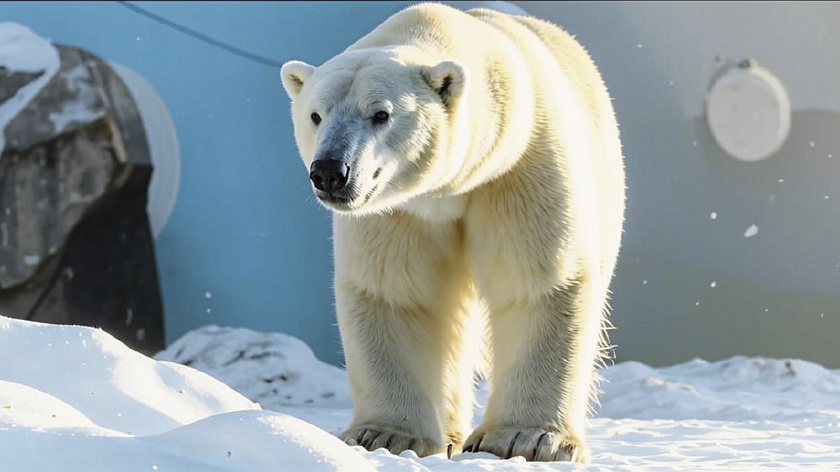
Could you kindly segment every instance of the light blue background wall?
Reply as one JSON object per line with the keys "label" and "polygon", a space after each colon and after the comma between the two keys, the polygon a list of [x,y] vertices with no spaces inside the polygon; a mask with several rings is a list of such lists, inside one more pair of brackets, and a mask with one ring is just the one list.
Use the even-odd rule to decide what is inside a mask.
{"label": "light blue background wall", "polygon": [[[621,126],[629,184],[625,242],[613,287],[613,339],[619,359],[636,359],[659,366],[698,357],[717,359],[737,354],[801,357],[840,367],[840,169],[840,62],[835,49],[840,42],[840,3],[795,2],[513,2],[532,13],[560,24],[578,37],[596,60],[612,93]],[[111,3],[2,3],[0,20],[20,22],[54,41],[81,47],[140,72],[157,88],[173,116],[181,143],[182,181],[174,213],[156,243],[169,340],[207,322],[287,332],[305,339],[322,359],[338,363],[340,345],[334,324],[329,215],[313,201],[293,140],[287,100],[276,71],[206,44]],[[164,3],[138,2],[142,7],[242,49],[282,62],[293,58],[319,65],[407,3]],[[735,163],[717,148],[702,119],[703,96],[717,55],[754,56],[787,85],[794,111],[791,135],[785,147],[764,163]],[[746,240],[742,234],[751,223],[759,226],[759,234]]]}
{"label": "light blue background wall", "polygon": [[[177,128],[181,155],[181,180],[178,198],[171,218],[155,242],[169,343],[192,328],[211,323],[286,332],[306,340],[321,359],[337,363],[340,359],[340,345],[334,321],[329,214],[312,199],[306,171],[295,150],[287,96],[281,86],[278,69],[250,61],[145,18],[114,2],[1,2],[0,21],[16,21],[55,42],[85,48],[103,58],[130,67],[146,78],[163,98]],[[335,2],[320,5],[302,2],[250,2],[178,3],[136,2],[148,10],[244,50],[283,62],[292,58],[319,64],[335,54],[406,3],[369,3]]]}

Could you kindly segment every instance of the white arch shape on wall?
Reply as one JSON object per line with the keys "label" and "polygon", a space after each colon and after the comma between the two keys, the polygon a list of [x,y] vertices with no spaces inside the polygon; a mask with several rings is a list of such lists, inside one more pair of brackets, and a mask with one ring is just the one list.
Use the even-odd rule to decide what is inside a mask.
{"label": "white arch shape on wall", "polygon": [[153,172],[148,191],[147,211],[153,235],[157,237],[162,231],[173,211],[177,197],[180,180],[180,156],[176,130],[173,122],[162,100],[152,86],[141,76],[130,68],[114,63],[109,63],[125,84],[135,101],[144,125],[153,167]]}

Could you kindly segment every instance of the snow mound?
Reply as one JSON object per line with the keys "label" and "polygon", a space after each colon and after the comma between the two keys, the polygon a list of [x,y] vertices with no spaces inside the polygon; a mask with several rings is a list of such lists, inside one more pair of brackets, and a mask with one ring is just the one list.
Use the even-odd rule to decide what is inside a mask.
{"label": "snow mound", "polygon": [[636,362],[626,362],[601,370],[606,382],[602,384],[601,408],[598,416],[613,418],[653,419],[658,418],[683,419],[734,420],[797,417],[804,413],[820,415],[823,411],[835,416],[840,396],[840,372],[828,370],[817,364],[801,360],[736,356],[716,363],[698,359],[663,369],[654,369]]}
{"label": "snow mound", "polygon": [[130,349],[104,331],[91,328],[50,325],[0,317],[0,359],[13,360],[0,363],[0,380],[21,385],[53,398],[55,407],[60,402],[74,408],[74,418],[80,415],[99,427],[128,434],[156,434],[219,413],[259,407],[208,375],[172,363],[156,362]]}
{"label": "snow mound", "polygon": [[65,471],[166,471],[262,470],[351,471],[373,470],[370,464],[356,451],[328,433],[297,418],[260,410],[259,406],[208,374],[174,363],[154,360],[132,350],[102,330],[85,327],[52,325],[0,317],[0,444],[1,470],[18,471],[60,470]]}
{"label": "snow mound", "polygon": [[[370,452],[346,445],[331,434],[350,424],[352,409],[306,403],[299,405],[278,405],[278,412],[266,411],[212,376],[183,365],[150,359],[132,350],[99,329],[50,325],[0,318],[0,471],[341,471],[472,472],[585,470],[590,471],[705,470],[839,470],[840,373],[806,361],[737,357],[717,362],[697,360],[666,368],[655,368],[629,361],[601,371],[606,379],[600,416],[590,422],[589,437],[594,456],[590,466],[561,463],[527,463],[520,457],[504,460],[487,453],[461,453],[448,459],[442,454],[419,458],[411,450],[395,456],[382,449]],[[210,327],[181,340],[181,357],[192,351],[195,365],[203,355],[219,366],[240,364],[239,380],[250,378],[261,386],[265,383],[253,370],[264,368],[274,373],[301,372],[308,383],[295,387],[295,393],[347,390],[345,372],[319,363],[306,346],[295,338]],[[233,351],[211,344],[238,340]],[[489,392],[483,382],[478,397],[483,405]]]}
{"label": "snow mound", "polygon": [[155,355],[156,359],[180,363],[204,372],[223,382],[253,401],[260,403],[263,408],[276,410],[286,406],[323,406],[348,408],[352,406],[346,371],[318,360],[307,344],[297,338],[281,333],[261,333],[242,328],[229,328],[210,325],[187,333],[165,350]]}
{"label": "snow mound", "polygon": [[155,436],[143,439],[165,451],[190,457],[199,457],[207,464],[221,469],[243,471],[266,470],[267,465],[275,470],[304,471],[336,471],[361,472],[374,470],[370,463],[337,438],[312,425],[291,416],[263,411],[242,411],[213,416],[195,423]]}

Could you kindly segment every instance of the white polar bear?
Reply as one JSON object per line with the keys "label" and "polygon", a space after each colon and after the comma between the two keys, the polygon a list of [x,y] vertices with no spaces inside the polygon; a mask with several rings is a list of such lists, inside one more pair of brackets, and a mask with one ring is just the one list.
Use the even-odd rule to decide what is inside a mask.
{"label": "white polar bear", "polygon": [[[584,426],[597,388],[595,368],[604,347],[603,325],[609,284],[617,258],[623,222],[625,181],[617,124],[606,87],[588,54],[570,35],[548,22],[481,9],[464,12],[441,4],[420,4],[399,12],[337,56],[318,67],[291,60],[281,70],[283,85],[291,99],[296,141],[318,199],[334,212],[335,287],[337,313],[355,407],[353,422],[340,438],[372,450],[383,447],[395,453],[411,448],[422,456],[447,450],[488,451],[504,458],[520,455],[527,459],[588,461]],[[472,319],[469,308],[477,298],[486,309],[492,351],[491,393],[483,421],[470,435],[476,352],[484,325]]]}

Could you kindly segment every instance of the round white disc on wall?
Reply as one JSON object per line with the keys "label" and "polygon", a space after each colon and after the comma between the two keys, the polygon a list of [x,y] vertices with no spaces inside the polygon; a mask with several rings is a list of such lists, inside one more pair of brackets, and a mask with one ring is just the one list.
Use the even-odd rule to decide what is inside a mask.
{"label": "round white disc on wall", "polygon": [[779,150],[786,140],[790,130],[791,113],[788,95],[783,85],[772,73],[756,64],[754,60],[746,60],[721,72],[713,82],[706,99],[706,118],[712,135],[720,147],[731,156],[739,160],[751,162],[763,160]]}

